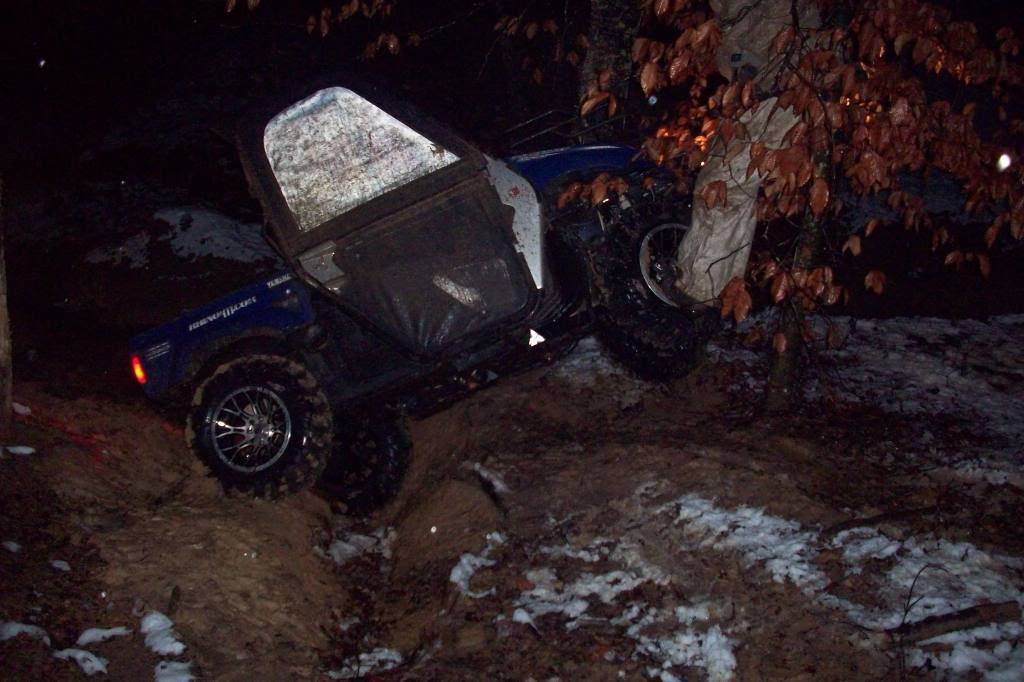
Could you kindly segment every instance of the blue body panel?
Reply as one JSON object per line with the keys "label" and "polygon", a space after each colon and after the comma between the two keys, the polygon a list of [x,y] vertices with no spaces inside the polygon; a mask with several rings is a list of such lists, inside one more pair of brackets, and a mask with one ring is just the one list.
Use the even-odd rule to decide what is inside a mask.
{"label": "blue body panel", "polygon": [[[234,339],[250,335],[257,330],[286,334],[310,324],[315,316],[307,287],[290,273],[281,272],[215,300],[195,310],[187,311],[172,321],[133,337],[130,342],[130,351],[141,359],[148,380],[142,387],[150,398],[160,398],[169,390],[192,379],[198,361],[204,361],[210,351]],[[572,172],[626,169],[634,165],[637,149],[619,145],[582,145],[510,157],[507,161],[514,170],[528,180],[540,194],[554,181]]]}
{"label": "blue body panel", "polygon": [[280,272],[215,300],[199,308],[184,313],[172,321],[133,337],[130,342],[130,351],[140,357],[147,376],[143,389],[151,398],[158,398],[172,388],[191,378],[195,360],[203,357],[206,351],[257,329],[284,334],[310,324],[314,319],[309,290],[290,273]]}
{"label": "blue body panel", "polygon": [[638,152],[636,148],[620,145],[583,145],[549,150],[510,157],[507,162],[516,172],[528,179],[539,193],[547,190],[552,182],[570,173],[579,172],[630,168]]}

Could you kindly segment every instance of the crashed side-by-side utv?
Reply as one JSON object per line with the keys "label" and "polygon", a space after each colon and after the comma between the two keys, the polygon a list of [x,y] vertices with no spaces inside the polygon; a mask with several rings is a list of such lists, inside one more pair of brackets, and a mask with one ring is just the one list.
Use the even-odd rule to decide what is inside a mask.
{"label": "crashed side-by-side utv", "polygon": [[[584,335],[597,331],[612,352],[638,372],[667,377],[689,370],[714,322],[679,306],[673,292],[675,254],[686,226],[670,183],[637,159],[634,149],[612,145],[576,146],[498,160],[485,155],[441,125],[371,89],[331,85],[256,111],[241,127],[237,144],[251,190],[263,207],[268,238],[290,267],[132,339],[134,373],[150,397],[191,396],[186,437],[224,487],[271,497],[307,488],[317,481],[354,500],[385,497],[398,483],[411,447],[400,422],[404,416],[424,413],[509,374],[552,360]],[[629,183],[598,204],[557,201],[561,187],[608,173]]]}

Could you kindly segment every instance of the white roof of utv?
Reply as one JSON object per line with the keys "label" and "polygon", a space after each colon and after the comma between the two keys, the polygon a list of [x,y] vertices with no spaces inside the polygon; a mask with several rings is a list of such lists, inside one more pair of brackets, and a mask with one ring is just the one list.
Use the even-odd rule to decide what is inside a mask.
{"label": "white roof of utv", "polygon": [[411,128],[351,90],[341,87],[330,87],[321,90],[284,110],[266,125],[263,136],[263,147],[275,178],[300,230],[306,232],[372,199],[458,161],[459,157]]}

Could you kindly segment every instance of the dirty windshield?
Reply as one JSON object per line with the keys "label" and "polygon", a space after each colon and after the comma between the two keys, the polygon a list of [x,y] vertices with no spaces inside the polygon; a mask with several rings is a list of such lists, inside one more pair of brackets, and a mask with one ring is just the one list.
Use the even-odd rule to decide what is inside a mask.
{"label": "dirty windshield", "polygon": [[287,109],[270,121],[264,132],[264,147],[275,176],[290,209],[294,214],[301,230],[306,232],[355,207],[398,187],[458,161],[458,157],[425,137],[350,90],[337,87],[322,90]]}

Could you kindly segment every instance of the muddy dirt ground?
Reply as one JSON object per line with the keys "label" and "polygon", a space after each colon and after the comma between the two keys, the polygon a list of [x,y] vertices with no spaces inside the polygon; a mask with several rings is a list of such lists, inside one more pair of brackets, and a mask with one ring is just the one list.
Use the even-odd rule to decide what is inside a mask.
{"label": "muddy dirt ground", "polygon": [[[275,502],[225,496],[184,446],[179,422],[131,396],[31,381],[16,385],[16,400],[32,412],[17,418],[15,442],[35,448],[32,454],[5,453],[0,460],[0,570],[3,576],[0,621],[40,626],[50,640],[24,633],[0,642],[0,674],[6,679],[79,679],[85,675],[73,661],[54,658],[88,628],[126,627],[132,632],[81,648],[105,660],[108,679],[284,680],[370,677],[374,679],[784,679],[1019,678],[1020,665],[1024,495],[1012,475],[978,475],[940,463],[942,452],[980,452],[986,435],[939,414],[906,416],[822,397],[797,415],[765,416],[750,378],[760,372],[723,351],[686,380],[669,385],[644,384],[614,368],[589,340],[559,364],[508,380],[411,426],[416,451],[399,497],[367,518],[348,517],[313,491]],[[139,627],[151,612],[165,613],[183,650],[158,653]],[[932,639],[907,627],[939,613]]]}

